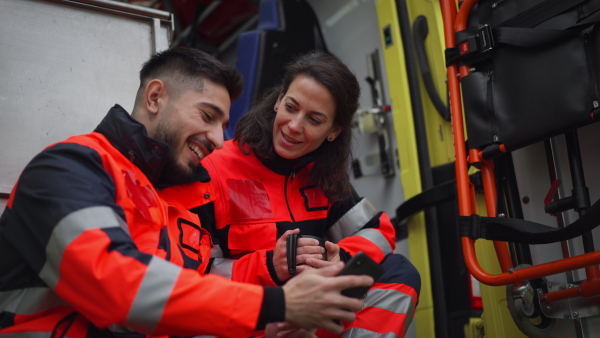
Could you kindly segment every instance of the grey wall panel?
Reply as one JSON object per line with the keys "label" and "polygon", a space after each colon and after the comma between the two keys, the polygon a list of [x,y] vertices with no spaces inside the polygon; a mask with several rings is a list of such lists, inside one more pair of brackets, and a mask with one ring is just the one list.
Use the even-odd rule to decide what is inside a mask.
{"label": "grey wall panel", "polygon": [[60,141],[69,136],[92,131],[111,106],[118,103],[131,112],[138,85],[138,72],[143,62],[154,52],[168,48],[171,35],[172,20],[170,13],[104,0],[88,1],[84,4],[77,1],[0,0],[0,127],[0,194],[10,192],[21,171],[30,159],[47,145]]}

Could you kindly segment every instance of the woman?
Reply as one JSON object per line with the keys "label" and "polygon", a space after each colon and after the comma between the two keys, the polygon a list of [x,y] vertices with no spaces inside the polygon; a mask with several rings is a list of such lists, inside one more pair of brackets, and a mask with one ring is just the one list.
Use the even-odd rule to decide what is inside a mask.
{"label": "woman", "polygon": [[280,285],[290,278],[285,248],[287,235],[296,233],[328,238],[331,242],[326,243],[328,262],[323,260],[325,252],[314,239],[299,238],[297,255],[298,271],[323,266],[340,259],[346,261],[361,250],[386,268],[386,273],[369,291],[365,300],[365,307],[357,313],[357,319],[351,323],[344,323],[346,330],[345,335],[377,336],[390,331],[402,336],[412,320],[420,287],[419,274],[406,258],[392,253],[395,247],[395,231],[387,215],[374,209],[367,200],[356,197],[350,184],[348,170],[351,153],[352,119],[357,108],[360,91],[356,78],[346,66],[336,58],[326,53],[317,51],[301,56],[287,66],[282,84],[271,91],[242,117],[236,126],[234,140],[225,142],[224,147],[203,160],[202,165],[209,171],[215,190],[216,200],[198,209],[203,227],[209,228],[221,252],[212,254],[228,259],[216,258],[210,271],[239,281],[235,276],[252,275],[256,278],[244,281],[266,285]]}

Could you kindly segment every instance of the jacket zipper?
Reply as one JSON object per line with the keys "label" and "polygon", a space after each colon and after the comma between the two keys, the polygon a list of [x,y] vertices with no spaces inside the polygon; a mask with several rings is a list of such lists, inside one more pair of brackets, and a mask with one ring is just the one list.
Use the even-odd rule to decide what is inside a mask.
{"label": "jacket zipper", "polygon": [[288,183],[288,178],[291,184],[292,180],[293,181],[295,174],[296,173],[292,170],[291,174],[287,175],[286,175],[284,183],[284,194],[286,203],[291,219],[292,222],[295,223],[295,219],[292,212],[289,202],[288,197],[288,187],[287,189]]}
{"label": "jacket zipper", "polygon": [[285,197],[285,204],[288,208],[288,212],[290,213],[290,218],[292,219],[292,223],[296,223],[296,219],[294,218],[294,214],[292,213],[292,209],[290,206],[290,202],[288,199],[288,191],[287,187],[288,183],[287,183],[289,178],[290,183],[294,182],[294,178],[296,175],[296,171],[292,168],[292,172],[285,176],[285,180],[283,184],[283,194]]}

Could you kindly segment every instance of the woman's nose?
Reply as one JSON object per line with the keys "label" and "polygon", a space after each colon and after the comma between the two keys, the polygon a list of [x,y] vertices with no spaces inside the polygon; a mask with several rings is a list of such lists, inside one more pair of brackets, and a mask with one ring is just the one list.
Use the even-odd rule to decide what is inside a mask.
{"label": "woman's nose", "polygon": [[289,122],[288,125],[291,131],[297,132],[301,132],[302,130],[302,121],[301,114],[298,114],[292,118]]}

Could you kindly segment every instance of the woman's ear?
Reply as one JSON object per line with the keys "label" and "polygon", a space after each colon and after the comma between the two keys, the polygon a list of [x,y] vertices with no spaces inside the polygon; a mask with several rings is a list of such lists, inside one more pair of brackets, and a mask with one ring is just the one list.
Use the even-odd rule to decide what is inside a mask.
{"label": "woman's ear", "polygon": [[277,112],[279,104],[280,104],[282,98],[282,94],[281,93],[278,97],[278,98],[273,108],[275,112]]}
{"label": "woman's ear", "polygon": [[333,127],[330,133],[327,138],[328,141],[330,142],[334,141],[341,132],[344,129],[340,126],[337,126]]}

